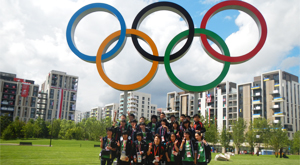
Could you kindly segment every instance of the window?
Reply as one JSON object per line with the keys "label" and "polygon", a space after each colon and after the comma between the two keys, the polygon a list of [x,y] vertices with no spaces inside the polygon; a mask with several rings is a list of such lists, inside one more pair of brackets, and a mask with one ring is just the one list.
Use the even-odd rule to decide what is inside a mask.
{"label": "window", "polygon": [[144,105],[142,105],[142,108],[144,108]]}
{"label": "window", "polygon": [[142,100],[145,100],[145,97],[142,97]]}
{"label": "window", "polygon": [[31,102],[31,107],[35,107],[36,99],[35,97],[32,97]]}
{"label": "window", "polygon": [[64,100],[65,100],[66,95],[66,91],[64,91],[63,101]]}
{"label": "window", "polygon": [[54,100],[50,100],[49,109],[53,109]]}
{"label": "window", "polygon": [[144,116],[144,113],[142,113],[141,116]]}
{"label": "window", "polygon": [[148,98],[148,101],[150,101],[150,98]]}
{"label": "window", "polygon": [[21,111],[20,107],[18,107],[17,116],[20,116],[20,111]]}
{"label": "window", "polygon": [[142,112],[144,112],[144,109],[142,109]]}
{"label": "window", "polygon": [[134,96],[138,99],[139,99],[139,96]]}
{"label": "window", "polygon": [[51,119],[52,111],[53,110],[48,110],[48,112],[47,119]]}
{"label": "window", "polygon": [[50,98],[53,99],[54,97],[54,89],[50,89]]}
{"label": "window", "polygon": [[38,91],[39,87],[34,86],[33,89],[33,96],[38,96]]}
{"label": "window", "polygon": [[25,106],[24,113],[24,117],[27,117],[27,108]]}
{"label": "window", "polygon": [[144,101],[142,101],[142,104],[144,104]]}
{"label": "window", "polygon": [[35,113],[36,109],[35,108],[31,108],[31,111],[30,118],[34,118],[35,117]]}

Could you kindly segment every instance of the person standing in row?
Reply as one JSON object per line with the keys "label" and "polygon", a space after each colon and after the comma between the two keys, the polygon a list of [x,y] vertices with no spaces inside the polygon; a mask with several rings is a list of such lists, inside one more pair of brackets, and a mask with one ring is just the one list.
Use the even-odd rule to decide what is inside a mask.
{"label": "person standing in row", "polygon": [[211,149],[207,142],[203,139],[202,133],[198,132],[196,132],[195,135],[196,140],[197,140],[195,144],[195,149],[194,164],[201,165],[207,165],[211,160]]}
{"label": "person standing in row", "polygon": [[194,123],[193,127],[195,131],[195,132],[199,132],[202,133],[206,132],[206,129],[204,127],[202,122],[200,122],[200,115],[199,114],[195,114],[193,117],[194,121]]}
{"label": "person standing in row", "polygon": [[164,146],[165,141],[166,143],[170,133],[170,131],[167,125],[167,123],[168,123],[166,119],[162,119],[164,120],[161,120],[161,126],[157,129],[156,133],[160,135],[161,137],[161,142]]}
{"label": "person standing in row", "polygon": [[169,127],[169,124],[167,120],[166,119],[165,113],[163,111],[160,115],[160,119],[157,123],[156,129],[160,127],[161,125],[161,121],[165,119],[167,122],[166,121],[166,126]]}
{"label": "person standing in row", "polygon": [[150,131],[151,131],[152,135],[152,138],[153,140],[156,133],[157,127],[157,116],[156,115],[152,115],[151,118],[151,122],[149,122],[147,126]]}
{"label": "person standing in row", "polygon": [[107,128],[107,136],[104,137],[100,139],[101,145],[100,143],[101,150],[102,148],[101,155],[101,165],[106,165],[107,162],[107,165],[111,165],[115,157],[116,145],[115,141],[112,137],[113,132],[113,128]]}
{"label": "person standing in row", "polygon": [[133,157],[135,165],[145,165],[146,163],[146,159],[147,145],[145,141],[143,140],[143,136],[142,132],[138,132],[136,135],[136,139],[138,140],[134,141],[133,146]]}
{"label": "person standing in row", "polygon": [[129,130],[129,134],[130,132],[128,139],[129,137],[129,140],[135,141],[136,140],[136,136],[135,135],[137,132],[137,122],[134,118],[132,121],[130,121],[131,126]]}
{"label": "person standing in row", "polygon": [[142,122],[138,125],[140,126],[140,130],[139,128],[140,131],[143,135],[143,140],[146,141],[147,145],[148,144],[153,141],[152,136],[152,135],[149,130],[150,129],[147,129],[145,124],[146,123]]}
{"label": "person standing in row", "polygon": [[[114,130],[114,139],[115,141],[119,141],[122,140],[122,132],[127,131],[128,133],[129,129],[127,125],[126,126],[126,121],[125,119],[121,120],[120,125],[120,126],[115,127]],[[115,124],[114,122],[113,127]]]}
{"label": "person standing in row", "polygon": [[159,165],[164,153],[164,148],[161,144],[161,136],[157,134],[156,134],[154,139],[154,143],[150,143],[149,146],[147,153],[147,154],[149,157],[150,163],[154,165]]}
{"label": "person standing in row", "polygon": [[181,132],[179,124],[176,120],[175,122],[171,123],[172,127],[170,131],[170,132],[175,134],[176,135],[176,139],[180,141],[181,143],[183,133]]}
{"label": "person standing in row", "polygon": [[123,136],[122,140],[117,142],[118,150],[119,154],[118,155],[118,164],[121,165],[130,165],[130,158],[132,154],[132,141],[128,140],[128,133],[127,131],[123,131],[122,134],[122,138]]}
{"label": "person standing in row", "polygon": [[177,138],[176,140],[176,135],[173,133],[171,133],[170,136],[170,140],[166,145],[165,153],[167,161],[166,164],[169,165],[180,165],[181,163],[181,158],[179,152],[179,144]]}
{"label": "person standing in row", "polygon": [[180,126],[184,125],[183,124],[183,122],[186,118],[187,117],[183,114],[181,114],[180,119]]}
{"label": "person standing in row", "polygon": [[191,127],[190,126],[190,121],[186,119],[183,121],[183,124],[181,128],[180,126],[181,132],[185,133],[183,132],[188,131],[191,133],[191,136],[192,134],[191,138],[194,138],[194,133],[195,133],[193,128]]}
{"label": "person standing in row", "polygon": [[182,141],[180,148],[182,159],[182,164],[185,165],[194,165],[194,155],[195,151],[194,148],[195,141],[192,137],[191,139],[191,132],[187,131],[185,131],[184,134],[184,139]]}

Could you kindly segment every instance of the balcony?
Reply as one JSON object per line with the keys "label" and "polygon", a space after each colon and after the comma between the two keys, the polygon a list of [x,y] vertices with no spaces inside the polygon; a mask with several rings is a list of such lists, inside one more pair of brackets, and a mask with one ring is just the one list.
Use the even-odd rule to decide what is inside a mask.
{"label": "balcony", "polygon": [[272,106],[271,109],[279,109],[280,107],[280,105],[276,104]]}
{"label": "balcony", "polygon": [[272,117],[284,117],[285,115],[285,113],[283,112],[275,112]]}
{"label": "balcony", "polygon": [[252,109],[255,110],[261,110],[261,106],[256,106]]}
{"label": "balcony", "polygon": [[237,104],[236,103],[230,104],[229,102],[228,106],[230,107],[237,106]]}
{"label": "balcony", "polygon": [[254,86],[250,88],[252,89],[250,90],[261,89],[261,87],[259,86]]}
{"label": "balcony", "polygon": [[120,105],[120,109],[123,109],[125,107],[121,106]]}
{"label": "balcony", "polygon": [[128,108],[137,108],[137,106],[132,104],[128,105]]}
{"label": "balcony", "polygon": [[128,99],[137,100],[137,98],[135,97],[128,97]]}
{"label": "balcony", "polygon": [[261,100],[253,100],[253,104],[261,104]]}
{"label": "balcony", "polygon": [[227,99],[230,101],[237,101],[237,97],[234,97],[232,98]]}
{"label": "balcony", "polygon": [[131,103],[136,104],[136,101],[134,100],[129,100],[128,103]]}
{"label": "balcony", "polygon": [[261,114],[253,114],[253,118],[260,118],[261,116]]}
{"label": "balcony", "polygon": [[279,94],[280,94],[279,91],[280,90],[273,90],[273,91],[268,94],[274,95]]}
{"label": "balcony", "polygon": [[279,87],[281,85],[278,83],[273,85],[275,86],[273,87]]}
{"label": "balcony", "polygon": [[253,94],[252,97],[260,97],[261,95],[261,93],[259,92],[257,92]]}
{"label": "balcony", "polygon": [[282,97],[274,97],[272,102],[283,102],[284,100],[284,98]]}

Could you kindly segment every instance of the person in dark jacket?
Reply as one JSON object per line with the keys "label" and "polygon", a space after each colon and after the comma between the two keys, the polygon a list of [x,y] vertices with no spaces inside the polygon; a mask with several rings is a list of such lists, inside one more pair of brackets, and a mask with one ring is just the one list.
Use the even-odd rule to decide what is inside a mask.
{"label": "person in dark jacket", "polygon": [[129,129],[129,135],[128,139],[133,141],[137,140],[136,139],[135,133],[138,132],[137,129],[137,122],[134,118],[131,122],[130,120],[131,126]]}
{"label": "person in dark jacket", "polygon": [[181,154],[182,160],[182,164],[185,165],[194,165],[194,156],[195,148],[194,150],[195,140],[190,136],[192,136],[190,130],[189,132],[188,130],[184,132],[184,139],[183,139],[179,149]]}
{"label": "person in dark jacket", "polygon": [[119,123],[121,123],[120,126],[118,126],[114,128],[114,139],[115,141],[119,141],[122,140],[122,132],[127,131],[128,133],[129,129],[126,123],[126,120],[124,119]]}
{"label": "person in dark jacket", "polygon": [[195,114],[193,117],[194,121],[194,123],[193,127],[195,131],[195,132],[199,132],[202,133],[206,132],[206,128],[205,130],[204,126],[202,122],[200,122],[200,115],[199,114]]}
{"label": "person in dark jacket", "polygon": [[169,123],[166,119],[166,116],[164,112],[163,111],[160,115],[160,120],[157,122],[156,129],[160,127],[161,126],[161,122],[162,120],[166,120],[167,122],[166,121],[166,126],[169,127]]}
{"label": "person in dark jacket", "polygon": [[164,120],[161,120],[161,126],[158,128],[157,129],[156,133],[160,135],[162,140],[161,141],[162,144],[166,143],[170,133],[170,131],[167,125],[167,123],[168,123],[166,119],[162,119]]}
{"label": "person in dark jacket", "polygon": [[181,132],[179,123],[176,121],[172,123],[171,122],[172,128],[171,127],[170,132],[175,134],[176,135],[176,139],[180,141],[181,143],[183,133]]}
{"label": "person in dark jacket", "polygon": [[138,132],[136,135],[136,139],[138,140],[134,141],[133,146],[133,151],[132,153],[135,165],[146,165],[146,153],[148,148],[147,143],[143,140],[143,136],[142,132]]}
{"label": "person in dark jacket", "polygon": [[127,131],[123,131],[122,134],[122,138],[123,136],[122,140],[117,142],[118,150],[118,165],[130,165],[130,159],[132,154],[132,150],[133,146],[132,145],[132,141],[130,140],[128,140],[128,133]]}
{"label": "person in dark jacket", "polygon": [[150,121],[147,125],[147,128],[151,131],[152,137],[153,140],[156,133],[157,127],[156,128],[157,120],[157,116],[156,115],[152,115],[151,118],[151,123]]}
{"label": "person in dark jacket", "polygon": [[111,165],[115,156],[116,146],[115,140],[112,137],[113,132],[113,128],[107,128],[107,136],[104,137],[100,139],[101,144],[100,146],[102,150],[101,153],[101,165],[106,165],[107,162],[107,165]]}
{"label": "person in dark jacket", "polygon": [[148,164],[159,165],[160,162],[163,156],[164,152],[164,148],[161,144],[161,136],[157,134],[156,134],[154,139],[154,143],[149,143],[149,145],[148,149],[147,154],[149,157],[150,163]]}
{"label": "person in dark jacket", "polygon": [[[191,138],[195,139],[194,138],[194,136],[195,132],[193,128],[191,127],[190,126],[190,121],[186,119],[183,121],[183,124],[180,128],[181,132],[185,133],[183,132],[188,131],[191,133]],[[183,138],[183,133],[182,136]]]}
{"label": "person in dark jacket", "polygon": [[180,120],[180,126],[184,125],[183,124],[183,122],[186,118],[186,115],[182,114],[181,113]]}
{"label": "person in dark jacket", "polygon": [[196,140],[197,140],[194,146],[195,150],[194,157],[194,164],[201,165],[207,165],[211,160],[211,148],[208,144],[203,138],[203,137],[202,133],[198,132],[196,132],[195,135]]}
{"label": "person in dark jacket", "polygon": [[168,127],[169,127],[170,130],[172,127],[172,123],[176,121],[176,119],[175,115],[171,115],[170,118],[170,122]]}
{"label": "person in dark jacket", "polygon": [[146,123],[142,122],[139,124],[140,129],[139,129],[141,133],[142,131],[143,136],[143,140],[146,141],[147,145],[148,144],[153,141],[151,131],[150,133],[149,129],[147,129],[145,124]]}
{"label": "person in dark jacket", "polygon": [[179,152],[179,144],[177,138],[176,140],[176,136],[173,132],[172,134],[171,132],[169,140],[171,141],[167,142],[165,150],[166,160],[167,160],[166,164],[169,165],[181,165],[181,158]]}

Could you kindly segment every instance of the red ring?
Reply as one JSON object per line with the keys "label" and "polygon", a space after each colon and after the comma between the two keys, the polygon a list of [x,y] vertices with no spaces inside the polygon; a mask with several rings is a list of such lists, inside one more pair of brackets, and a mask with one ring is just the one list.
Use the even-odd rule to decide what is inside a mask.
{"label": "red ring", "polygon": [[208,53],[210,55],[214,58],[220,62],[230,62],[233,64],[245,62],[245,61],[250,59],[256,55],[260,50],[263,46],[266,40],[267,34],[267,26],[264,18],[260,12],[253,6],[245,2],[237,0],[228,0],[230,1],[225,1],[217,4],[214,6],[209,10],[207,12],[204,16],[202,21],[200,27],[201,28],[205,29],[208,21],[213,15],[221,11],[228,9],[238,9],[243,11],[250,15],[255,21],[259,29],[260,35],[260,39],[258,43],[254,49],[246,54],[241,56],[233,57],[225,56],[215,51],[210,45],[205,34],[200,34],[201,41],[203,45],[203,47]]}

